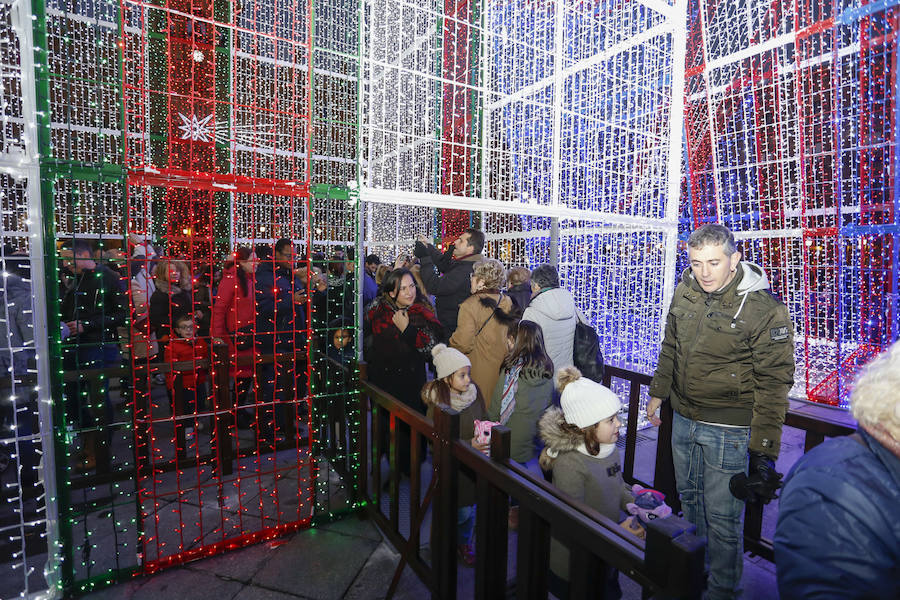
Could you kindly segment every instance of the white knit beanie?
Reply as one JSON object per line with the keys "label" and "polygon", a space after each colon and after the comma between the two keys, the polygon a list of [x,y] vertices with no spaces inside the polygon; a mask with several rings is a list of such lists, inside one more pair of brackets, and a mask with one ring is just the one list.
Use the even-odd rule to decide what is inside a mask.
{"label": "white knit beanie", "polygon": [[437,344],[432,348],[433,363],[436,369],[436,375],[437,379],[442,379],[453,374],[453,373],[462,368],[471,365],[469,358],[455,348],[451,348],[443,344]]}
{"label": "white knit beanie", "polygon": [[561,390],[561,406],[566,422],[583,429],[593,425],[618,413],[621,407],[621,403],[618,397],[612,390],[581,375],[580,371],[573,367],[566,367],[557,371],[556,378],[557,388]]}

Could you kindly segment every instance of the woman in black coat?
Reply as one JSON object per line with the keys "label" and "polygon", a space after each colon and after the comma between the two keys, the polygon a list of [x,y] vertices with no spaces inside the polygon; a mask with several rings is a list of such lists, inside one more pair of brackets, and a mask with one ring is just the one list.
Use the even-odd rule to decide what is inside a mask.
{"label": "woman in black coat", "polygon": [[[407,269],[394,269],[382,281],[379,295],[367,313],[365,325],[365,347],[370,381],[418,412],[425,414],[425,407],[420,395],[422,387],[426,380],[425,364],[431,350],[444,336],[444,330],[427,301],[416,287],[413,277]],[[409,427],[401,427],[398,442],[398,466],[404,473],[409,474]],[[383,440],[387,440],[387,420],[381,423]]]}

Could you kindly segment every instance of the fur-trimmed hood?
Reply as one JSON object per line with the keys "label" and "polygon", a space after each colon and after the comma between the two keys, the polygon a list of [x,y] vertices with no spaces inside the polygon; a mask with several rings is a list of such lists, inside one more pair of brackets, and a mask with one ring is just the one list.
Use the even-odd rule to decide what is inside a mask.
{"label": "fur-trimmed hood", "polygon": [[538,431],[547,448],[552,449],[559,453],[577,450],[584,442],[584,436],[579,432],[565,431],[562,426],[566,424],[564,414],[560,408],[554,406],[547,409],[538,422]]}

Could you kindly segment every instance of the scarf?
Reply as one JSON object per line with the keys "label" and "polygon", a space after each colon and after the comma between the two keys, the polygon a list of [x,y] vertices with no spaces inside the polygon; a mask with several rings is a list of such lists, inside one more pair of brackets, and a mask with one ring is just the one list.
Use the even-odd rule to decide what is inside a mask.
{"label": "scarf", "polygon": [[[611,454],[615,450],[616,444],[599,444],[599,451],[597,455],[592,455],[588,452],[584,443],[583,443],[578,446],[577,451],[591,458],[600,459],[605,458]],[[558,457],[559,453],[557,449],[547,446],[544,450],[550,458],[554,459]]]}
{"label": "scarf", "polygon": [[470,383],[468,389],[461,394],[452,389],[450,391],[450,407],[460,413],[475,402],[477,395],[477,389],[474,383]]}
{"label": "scarf", "polygon": [[602,444],[604,443],[599,444],[599,451],[596,456],[592,455],[587,451],[586,446],[582,443],[577,449],[577,451],[583,454],[592,458],[600,459],[605,458],[612,454],[616,447],[616,444]]}
{"label": "scarf", "polygon": [[505,375],[503,393],[502,393],[500,413],[500,423],[505,426],[515,409],[515,397],[518,385],[518,381],[523,365],[521,360],[515,366],[507,370]]}

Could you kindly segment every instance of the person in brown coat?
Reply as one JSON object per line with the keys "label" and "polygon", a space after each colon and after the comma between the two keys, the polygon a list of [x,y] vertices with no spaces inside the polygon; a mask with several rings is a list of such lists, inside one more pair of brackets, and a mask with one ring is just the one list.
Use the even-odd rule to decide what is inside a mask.
{"label": "person in brown coat", "polygon": [[500,261],[493,259],[486,259],[476,264],[471,279],[471,296],[460,305],[457,329],[450,338],[450,346],[459,350],[468,357],[472,364],[471,377],[481,390],[493,390],[499,377],[500,370],[507,351],[507,332],[513,306],[512,300],[501,291],[506,285],[506,270]]}

